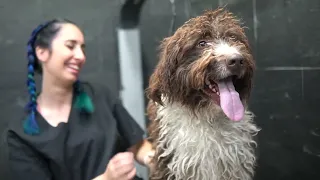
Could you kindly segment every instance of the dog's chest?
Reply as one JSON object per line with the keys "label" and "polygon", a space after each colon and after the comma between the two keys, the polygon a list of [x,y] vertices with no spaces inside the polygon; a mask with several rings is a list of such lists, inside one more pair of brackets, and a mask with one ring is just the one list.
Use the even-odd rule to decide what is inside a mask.
{"label": "dog's chest", "polygon": [[204,112],[196,117],[191,115],[187,110],[174,104],[158,110],[159,124],[159,136],[157,148],[162,150],[163,153],[159,156],[173,156],[168,165],[170,172],[171,178],[178,180],[182,179],[199,180],[222,180],[226,179],[233,180],[237,179],[246,180],[250,179],[253,172],[253,167],[255,160],[254,152],[252,144],[256,143],[252,140],[252,135],[258,131],[257,127],[251,123],[252,117],[247,114],[243,121],[235,123],[228,120],[222,115],[218,115],[212,112]]}

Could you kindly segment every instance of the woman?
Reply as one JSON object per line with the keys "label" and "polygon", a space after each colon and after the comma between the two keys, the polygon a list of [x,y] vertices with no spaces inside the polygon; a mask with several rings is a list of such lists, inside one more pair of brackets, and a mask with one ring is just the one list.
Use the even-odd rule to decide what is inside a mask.
{"label": "woman", "polygon": [[[18,180],[30,179],[35,180],[87,180],[91,179],[100,180],[130,180],[135,177],[136,171],[133,160],[148,166],[149,157],[148,153],[152,152],[150,143],[143,139],[143,131],[131,117],[118,100],[104,87],[78,81],[79,73],[86,60],[84,49],[84,36],[80,29],[72,22],[65,20],[53,20],[38,27],[34,30],[28,43],[28,78],[27,83],[30,96],[30,101],[27,107],[27,113],[22,120],[11,122],[7,135],[10,168],[12,171],[13,179]],[[34,77],[34,72],[42,73],[42,91],[37,95]]]}

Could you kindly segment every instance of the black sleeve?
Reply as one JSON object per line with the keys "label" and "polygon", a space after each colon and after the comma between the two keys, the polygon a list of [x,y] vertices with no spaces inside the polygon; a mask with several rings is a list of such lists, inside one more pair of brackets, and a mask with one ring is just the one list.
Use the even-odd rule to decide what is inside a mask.
{"label": "black sleeve", "polygon": [[123,106],[120,100],[119,100],[115,102],[113,106],[113,112],[114,116],[116,119],[118,127],[119,133],[123,138],[125,142],[127,148],[128,148],[136,144],[142,140],[143,140],[144,131],[143,130],[140,126],[132,117],[128,112]]}
{"label": "black sleeve", "polygon": [[24,143],[22,139],[18,137],[19,136],[12,131],[8,131],[7,134],[7,138],[9,161],[9,167],[12,179],[17,180],[24,180],[28,179],[33,180],[52,180],[52,177],[49,170],[47,165],[43,159],[41,159],[40,155],[33,151],[28,145]]}

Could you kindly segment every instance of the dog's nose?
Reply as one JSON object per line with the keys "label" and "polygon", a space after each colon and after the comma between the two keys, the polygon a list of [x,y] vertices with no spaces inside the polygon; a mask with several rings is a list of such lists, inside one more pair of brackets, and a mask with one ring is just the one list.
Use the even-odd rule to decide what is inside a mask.
{"label": "dog's nose", "polygon": [[232,58],[228,60],[227,61],[227,66],[230,68],[237,68],[243,66],[243,61],[245,60],[241,57],[234,57],[236,58]]}
{"label": "dog's nose", "polygon": [[240,72],[244,65],[244,58],[240,56],[236,56],[238,57],[234,57],[227,60],[226,64],[228,68],[231,72],[236,74]]}

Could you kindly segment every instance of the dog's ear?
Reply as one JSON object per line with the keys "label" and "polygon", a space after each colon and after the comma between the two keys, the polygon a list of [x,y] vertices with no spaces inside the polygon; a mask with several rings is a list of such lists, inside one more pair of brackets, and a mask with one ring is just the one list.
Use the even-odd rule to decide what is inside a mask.
{"label": "dog's ear", "polygon": [[244,78],[245,82],[244,83],[244,96],[248,101],[249,99],[251,94],[253,83],[253,70],[249,70],[245,75]]}
{"label": "dog's ear", "polygon": [[248,60],[247,69],[245,74],[241,79],[239,86],[244,87],[239,93],[244,100],[248,103],[251,93],[253,87],[254,75],[256,68],[255,60],[253,56],[253,51],[250,44],[248,39],[245,37],[242,42],[243,42],[246,48],[246,53],[244,53],[245,58]]}
{"label": "dog's ear", "polygon": [[249,98],[250,98],[253,86],[254,76],[255,66],[252,61],[252,64],[249,65],[247,70],[243,77],[242,77],[240,81],[236,81],[236,86],[240,86],[243,87],[239,92],[240,95],[245,102],[245,104],[248,104]]}
{"label": "dog's ear", "polygon": [[159,62],[156,67],[153,73],[150,77],[149,82],[149,86],[147,90],[147,97],[160,104],[162,104],[161,96],[164,95],[169,94],[174,87],[172,87],[173,83],[172,85],[173,78],[178,66],[178,59],[182,58],[178,56],[180,56],[181,46],[178,45],[177,39],[174,36],[166,38],[161,42],[159,50],[160,51],[159,56]]}

